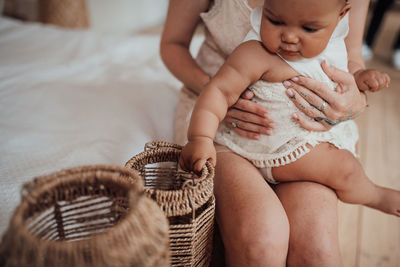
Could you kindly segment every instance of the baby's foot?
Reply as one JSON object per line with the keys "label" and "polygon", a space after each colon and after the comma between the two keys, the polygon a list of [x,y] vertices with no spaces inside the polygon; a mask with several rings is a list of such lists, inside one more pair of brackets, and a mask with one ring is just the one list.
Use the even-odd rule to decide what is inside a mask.
{"label": "baby's foot", "polygon": [[373,208],[378,209],[386,213],[398,216],[400,217],[400,191],[392,189],[382,187],[378,187],[379,192],[379,201],[375,204],[367,205]]}

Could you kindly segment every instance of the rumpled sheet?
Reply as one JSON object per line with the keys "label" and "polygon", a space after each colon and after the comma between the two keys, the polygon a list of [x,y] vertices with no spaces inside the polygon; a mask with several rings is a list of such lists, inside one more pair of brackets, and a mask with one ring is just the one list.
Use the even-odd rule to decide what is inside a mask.
{"label": "rumpled sheet", "polygon": [[92,164],[110,164],[123,166],[132,156],[142,151],[145,143],[152,140],[173,141],[173,116],[180,84],[165,68],[159,56],[159,35],[105,36],[93,32],[70,30],[30,23],[30,25],[1,17],[0,22],[0,220],[0,233],[4,232],[13,211],[20,201],[20,189],[22,184],[36,176],[71,167]]}

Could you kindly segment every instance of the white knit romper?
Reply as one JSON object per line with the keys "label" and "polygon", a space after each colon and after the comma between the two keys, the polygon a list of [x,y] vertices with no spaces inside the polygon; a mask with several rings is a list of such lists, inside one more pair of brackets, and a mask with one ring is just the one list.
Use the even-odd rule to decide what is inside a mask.
{"label": "white knit romper", "polygon": [[[273,83],[260,80],[250,86],[255,95],[254,101],[268,109],[270,118],[277,123],[272,136],[260,135],[260,140],[252,140],[238,135],[223,124],[219,125],[215,141],[249,160],[258,168],[268,168],[271,175],[270,168],[285,165],[298,159],[311,150],[305,144],[314,146],[322,142],[328,142],[340,149],[346,149],[356,156],[355,147],[358,137],[358,128],[353,120],[343,122],[333,127],[327,132],[315,132],[302,129],[290,116],[295,112],[301,112],[286,95],[286,89],[281,82]],[[310,77],[328,84],[333,90],[336,86],[323,71],[320,65],[323,60],[340,69],[347,71],[347,55],[344,40],[348,32],[348,16],[346,15],[337,25],[325,50],[315,58],[304,59],[297,61],[285,61],[301,75]],[[259,35],[262,12],[262,8],[256,8],[252,12],[250,17],[252,28],[244,40],[261,40]],[[264,177],[270,182],[275,182],[271,177]]]}

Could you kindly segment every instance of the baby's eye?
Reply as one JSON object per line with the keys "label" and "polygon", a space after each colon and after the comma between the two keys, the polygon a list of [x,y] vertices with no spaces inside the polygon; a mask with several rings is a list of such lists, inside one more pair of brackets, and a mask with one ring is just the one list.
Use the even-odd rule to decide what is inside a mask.
{"label": "baby's eye", "polygon": [[282,25],[283,23],[279,21],[271,19],[272,18],[268,18],[269,21],[274,25]]}
{"label": "baby's eye", "polygon": [[303,25],[303,29],[307,32],[312,32],[310,33],[314,32],[319,31],[317,30],[319,29],[310,27],[304,26]]}

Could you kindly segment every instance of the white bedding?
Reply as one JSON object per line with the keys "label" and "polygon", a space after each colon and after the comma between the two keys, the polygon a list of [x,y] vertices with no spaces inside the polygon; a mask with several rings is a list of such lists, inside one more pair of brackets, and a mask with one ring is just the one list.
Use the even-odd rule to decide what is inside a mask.
{"label": "white bedding", "polygon": [[19,192],[21,184],[36,176],[75,166],[93,164],[108,164],[123,165],[131,156],[142,151],[145,143],[151,140],[172,140],[172,121],[180,83],[169,73],[160,60],[158,51],[159,35],[104,36],[88,31],[73,31],[37,24],[26,24],[0,17],[0,226],[0,234],[4,231],[14,209],[20,201]]}

